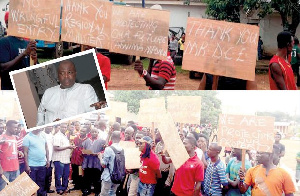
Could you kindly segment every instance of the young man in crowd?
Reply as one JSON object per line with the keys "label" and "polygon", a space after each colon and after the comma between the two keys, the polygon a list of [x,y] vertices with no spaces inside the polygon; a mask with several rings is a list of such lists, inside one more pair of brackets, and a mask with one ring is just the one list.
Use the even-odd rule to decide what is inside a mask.
{"label": "young man in crowd", "polygon": [[53,144],[53,136],[52,132],[53,130],[53,126],[47,126],[44,131],[44,133],[43,135],[46,141],[48,148],[49,156],[49,160],[50,162],[49,167],[46,168],[45,186],[45,191],[46,189],[47,193],[54,193],[55,191],[50,189],[52,181],[52,173],[53,169],[52,164]]}
{"label": "young man in crowd", "polygon": [[197,144],[195,137],[187,136],[183,141],[183,143],[188,153],[190,158],[178,169],[176,171],[175,176],[174,183],[171,190],[176,196],[199,196],[200,194],[201,187],[201,183],[204,179],[204,166],[200,159],[198,157],[195,151],[195,148]]}
{"label": "young man in crowd", "polygon": [[239,172],[239,178],[240,178],[238,186],[241,193],[245,193],[250,186],[252,187],[252,195],[259,195],[263,196],[266,195],[278,196],[282,196],[283,192],[287,196],[293,196],[295,191],[295,187],[290,176],[284,169],[277,167],[273,164],[274,156],[278,156],[280,150],[277,145],[273,145],[273,153],[261,152],[257,152],[257,161],[259,165],[255,167],[250,168],[246,173],[240,169]]}
{"label": "young man in crowd", "polygon": [[108,135],[108,133],[106,131],[106,122],[101,120],[99,122],[98,120],[95,124],[95,127],[99,130],[99,134],[98,137],[103,140],[106,140]]}
{"label": "young man in crowd", "polygon": [[81,166],[83,161],[82,148],[83,150],[82,143],[87,139],[86,132],[86,127],[83,127],[80,131],[79,135],[76,138],[75,136],[74,143],[75,147],[72,153],[71,160],[72,174],[72,178],[74,186],[74,188],[70,190],[72,191],[75,190],[80,190],[83,182],[82,176],[79,175],[80,166]]}
{"label": "young man in crowd", "polygon": [[292,68],[295,75],[296,75],[297,81],[296,83],[299,88],[300,86],[300,75],[299,71],[300,72],[299,68],[300,64],[300,52],[299,39],[296,37],[294,37],[294,46],[292,50],[291,61]]}
{"label": "young man in crowd", "polygon": [[101,191],[100,196],[112,196],[116,194],[116,191],[119,185],[112,182],[110,173],[113,171],[114,167],[115,151],[116,151],[120,152],[124,150],[119,146],[120,138],[120,131],[113,131],[111,135],[111,139],[112,143],[110,147],[106,147],[103,156],[101,163],[101,164],[104,169],[102,174],[101,177],[102,182],[101,187]]}
{"label": "young man in crowd", "polygon": [[158,158],[151,148],[152,148],[152,140],[149,136],[145,136],[140,140],[139,149],[141,152],[141,166],[139,171],[139,175],[140,181],[138,187],[138,196],[152,196],[154,193],[155,187],[157,183],[157,179],[161,178],[160,165],[159,159]]}
{"label": "young man in crowd", "polygon": [[54,164],[55,168],[55,182],[56,192],[61,195],[69,191],[68,188],[69,179],[70,167],[70,160],[71,150],[75,148],[74,146],[71,146],[69,141],[66,135],[65,134],[67,130],[67,124],[62,122],[60,131],[59,131],[54,135],[53,144],[53,151],[52,160]]}
{"label": "young man in crowd", "polygon": [[292,68],[288,60],[288,57],[291,53],[294,43],[294,41],[291,33],[286,31],[284,31],[279,33],[277,37],[278,49],[277,54],[273,56],[274,57],[270,60],[269,67],[269,73],[270,89],[273,90],[297,90],[294,76]]}
{"label": "young man in crowd", "polygon": [[[239,177],[238,173],[242,165],[242,150],[234,147],[232,153],[233,157],[229,162],[226,169],[227,178],[229,183],[229,189],[227,193],[228,196],[237,196],[241,195],[239,188],[238,189]],[[251,163],[249,160],[245,159],[245,166],[246,172],[250,167],[251,169]],[[241,194],[244,196],[251,196],[251,188],[247,188],[249,189],[245,192],[247,193]]]}
{"label": "young man in crowd", "polygon": [[[222,195],[222,189],[227,190],[228,188],[228,182],[225,171],[226,167],[225,165],[220,159],[219,155],[222,149],[222,147],[215,143],[211,143],[209,147],[207,153],[209,157],[208,161],[208,165],[206,169],[205,175],[204,186],[204,193],[207,195],[215,196]],[[222,184],[223,188],[221,186]]]}
{"label": "young man in crowd", "polygon": [[[140,180],[139,177],[139,169],[134,169],[136,170],[127,170],[127,173],[130,173],[127,184],[128,194],[128,196],[136,196],[138,191],[138,185]],[[137,132],[135,136],[135,140],[136,146],[137,148],[139,144],[139,140],[143,137],[144,137],[144,133],[142,132]]]}
{"label": "young man in crowd", "polygon": [[125,141],[130,141],[135,142],[134,137],[134,129],[131,127],[127,127],[125,130],[124,137],[125,135]]}
{"label": "young man in crowd", "polygon": [[93,184],[94,188],[95,196],[99,196],[101,189],[101,181],[100,181],[102,169],[101,165],[100,160],[97,155],[101,153],[100,152],[104,150],[105,144],[105,140],[99,139],[98,138],[98,129],[94,128],[93,128],[91,132],[91,138],[86,139],[82,144],[83,149],[88,150],[90,150],[92,154],[83,154],[84,160],[83,158],[82,167],[84,169],[83,188],[83,196],[84,196],[88,195],[91,191],[91,185]]}
{"label": "young man in crowd", "polygon": [[[18,122],[14,120],[8,120],[6,123],[6,132],[0,136],[0,176],[3,175],[11,182],[15,180],[19,174],[19,163],[18,159],[17,142],[15,134],[16,134],[18,127]],[[5,188],[6,184],[6,183],[1,176],[0,181],[0,191]]]}
{"label": "young man in crowd", "polygon": [[274,145],[275,143],[279,148],[279,158],[283,157],[285,154],[285,146],[281,143],[280,142],[282,136],[281,135],[278,131],[275,135],[275,141]]}
{"label": "young man in crowd", "polygon": [[147,86],[149,86],[149,90],[175,90],[176,72],[175,67],[173,62],[170,56],[168,56],[166,60],[158,60],[150,59],[149,63],[148,70],[144,69],[142,61],[138,60],[135,63],[134,70],[136,70],[141,77],[145,80]]}
{"label": "young man in crowd", "polygon": [[32,180],[39,186],[39,188],[37,192],[37,196],[47,196],[47,192],[45,184],[46,174],[46,167],[48,168],[50,164],[48,147],[45,138],[39,133],[43,130],[41,129],[36,129],[27,134],[24,138],[23,143],[24,152],[25,160],[25,170],[29,175]]}

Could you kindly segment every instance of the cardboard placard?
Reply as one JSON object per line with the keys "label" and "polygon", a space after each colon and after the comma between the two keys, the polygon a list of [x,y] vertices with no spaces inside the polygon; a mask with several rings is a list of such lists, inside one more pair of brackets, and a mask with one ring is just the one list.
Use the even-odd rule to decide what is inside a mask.
{"label": "cardboard placard", "polygon": [[35,193],[36,193],[39,188],[39,186],[30,178],[26,172],[24,172],[19,176],[14,180],[14,181],[9,184],[0,192],[0,196],[29,196]]}
{"label": "cardboard placard", "polygon": [[60,24],[60,20],[61,0],[37,0],[10,0],[9,5],[10,10],[9,15],[9,22],[8,35],[32,39],[37,39],[54,42],[59,42]]}
{"label": "cardboard placard", "polygon": [[168,113],[166,114],[160,114],[161,120],[158,124],[157,122],[157,127],[160,133],[165,146],[165,151],[166,149],[168,153],[171,158],[175,168],[177,169],[183,164],[190,158],[180,138],[178,131],[170,114]]}
{"label": "cardboard placard", "polygon": [[138,124],[144,126],[150,127],[152,126],[152,122],[158,122],[161,120],[160,115],[156,115],[166,113],[165,101],[164,97],[161,97],[159,98],[144,99],[140,100],[140,106],[138,116]]}
{"label": "cardboard placard", "polygon": [[62,28],[61,39],[64,41],[73,42],[86,45],[108,49],[110,48],[110,28],[111,22],[112,2],[108,2],[96,0],[83,1],[81,0],[64,0],[64,5],[62,15]]}
{"label": "cardboard placard", "polygon": [[185,123],[196,124],[200,124],[201,114],[201,96],[168,96],[167,99],[167,110],[171,115],[174,121],[174,122]]}
{"label": "cardboard placard", "polygon": [[185,47],[183,59],[183,69],[209,73],[214,75],[218,75],[254,81],[255,79],[255,71],[257,52],[259,33],[259,28],[258,26],[236,23],[189,17],[187,23],[186,36],[184,46]]}
{"label": "cardboard placard", "polygon": [[167,55],[168,47],[168,35],[170,12],[166,11],[142,8],[141,8],[113,5],[112,17],[111,32],[111,51],[113,52],[131,55],[141,56],[158,59],[166,59]]}
{"label": "cardboard placard", "polygon": [[219,119],[218,139],[219,138],[218,144],[224,147],[231,147],[243,149],[254,150],[264,152],[272,152],[274,140],[274,123],[275,119],[274,117],[258,116],[236,115],[232,115],[220,114]]}
{"label": "cardboard placard", "polygon": [[125,168],[128,169],[136,169],[140,168],[141,165],[140,160],[140,156],[141,152],[139,150],[136,146],[135,142],[127,141],[120,141],[119,145],[124,149],[125,161]]}
{"label": "cardboard placard", "polygon": [[91,150],[85,149],[83,149],[82,152],[82,154],[91,155],[93,155],[97,153],[93,153]]}
{"label": "cardboard placard", "polygon": [[116,117],[120,117],[122,119],[127,117],[127,107],[128,103],[124,102],[122,102],[110,101],[109,104],[110,105],[110,109],[106,110],[106,112],[105,112],[108,117],[109,115],[110,121],[115,122]]}

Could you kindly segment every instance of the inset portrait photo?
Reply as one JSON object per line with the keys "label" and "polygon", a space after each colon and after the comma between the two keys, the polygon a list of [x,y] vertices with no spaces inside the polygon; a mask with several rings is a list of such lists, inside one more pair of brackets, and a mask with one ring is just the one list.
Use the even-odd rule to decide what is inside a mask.
{"label": "inset portrait photo", "polygon": [[83,52],[49,61],[24,69],[11,72],[10,75],[13,85],[18,97],[20,107],[23,113],[24,120],[26,123],[26,128],[29,129],[46,125],[55,122],[73,117],[100,109],[107,108],[107,98],[105,92],[104,82],[96,56],[95,50],[91,49]]}

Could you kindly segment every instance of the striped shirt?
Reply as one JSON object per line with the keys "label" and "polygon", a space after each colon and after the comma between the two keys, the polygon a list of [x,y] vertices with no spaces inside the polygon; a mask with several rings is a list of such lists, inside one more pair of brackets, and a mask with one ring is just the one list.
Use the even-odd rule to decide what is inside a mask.
{"label": "striped shirt", "polygon": [[[64,164],[68,164],[70,163],[70,159],[71,151],[70,149],[64,149],[66,150],[56,151],[54,149],[52,156],[52,161],[59,161]],[[70,146],[70,143],[68,139],[64,134],[59,131],[59,132],[54,135],[53,142],[53,146],[64,147]]]}
{"label": "striped shirt", "polygon": [[217,196],[222,195],[222,191],[221,184],[224,186],[228,185],[228,182],[225,171],[226,169],[225,165],[219,158],[218,160],[215,164],[211,163],[211,159],[209,159],[207,160],[208,164],[205,175],[204,186],[204,191],[206,195],[211,196]]}
{"label": "striped shirt", "polygon": [[[151,77],[157,80],[159,76],[160,77],[164,78],[167,82],[164,87],[163,90],[174,90],[175,86],[176,76],[176,72],[174,64],[168,61],[158,61],[153,67],[151,73]],[[149,89],[152,90],[151,86]]]}

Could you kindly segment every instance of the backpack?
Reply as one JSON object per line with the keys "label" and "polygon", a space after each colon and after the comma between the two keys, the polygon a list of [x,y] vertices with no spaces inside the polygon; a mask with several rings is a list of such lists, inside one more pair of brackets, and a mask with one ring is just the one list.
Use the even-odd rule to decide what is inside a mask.
{"label": "backpack", "polygon": [[110,172],[111,181],[115,184],[121,184],[124,180],[126,175],[125,162],[124,150],[123,149],[120,151],[117,150],[112,146],[109,147],[114,151],[115,155],[114,164],[113,170],[111,171]]}

